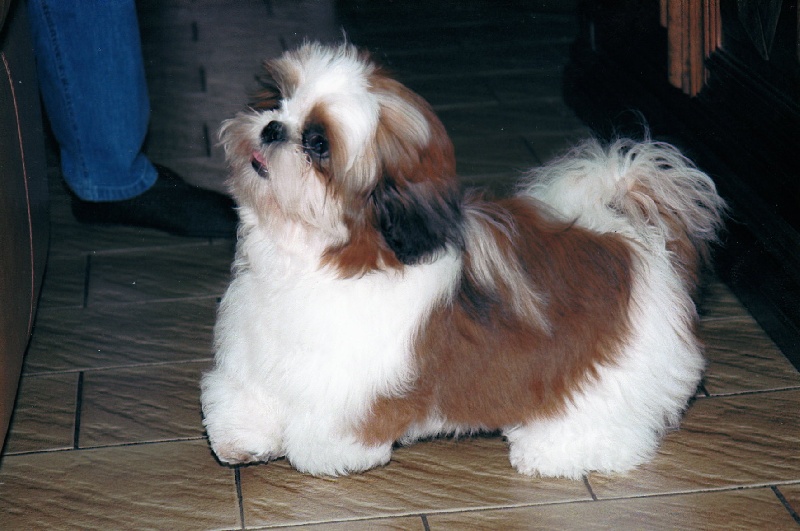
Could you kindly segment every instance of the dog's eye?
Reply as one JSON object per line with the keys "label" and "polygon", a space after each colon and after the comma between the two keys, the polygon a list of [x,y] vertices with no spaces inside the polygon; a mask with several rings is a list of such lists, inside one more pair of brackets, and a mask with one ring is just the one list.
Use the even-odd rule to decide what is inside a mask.
{"label": "dog's eye", "polygon": [[313,158],[319,160],[325,159],[329,157],[329,144],[323,130],[315,127],[305,131],[302,140],[303,149]]}

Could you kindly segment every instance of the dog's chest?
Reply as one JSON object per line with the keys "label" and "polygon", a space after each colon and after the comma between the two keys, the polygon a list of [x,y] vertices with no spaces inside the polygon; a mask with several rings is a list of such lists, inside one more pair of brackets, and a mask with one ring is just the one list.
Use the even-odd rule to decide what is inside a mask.
{"label": "dog's chest", "polygon": [[328,271],[287,267],[290,262],[274,263],[272,268],[248,271],[253,285],[246,290],[252,302],[255,329],[260,336],[261,355],[268,358],[275,374],[280,376],[281,385],[294,401],[344,408],[343,403],[368,401],[377,394],[393,394],[401,391],[414,377],[413,348],[414,338],[434,305],[449,296],[457,279],[461,260],[454,256],[446,256],[433,263],[412,267],[401,273],[375,273],[356,278],[340,279]]}

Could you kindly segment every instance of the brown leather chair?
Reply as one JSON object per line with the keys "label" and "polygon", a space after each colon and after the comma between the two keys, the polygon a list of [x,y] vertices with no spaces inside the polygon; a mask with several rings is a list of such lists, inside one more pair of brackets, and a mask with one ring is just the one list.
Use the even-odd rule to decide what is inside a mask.
{"label": "brown leather chair", "polygon": [[25,5],[22,1],[0,0],[0,442],[4,441],[13,409],[24,355],[32,329],[47,253],[49,222],[43,128],[40,102]]}

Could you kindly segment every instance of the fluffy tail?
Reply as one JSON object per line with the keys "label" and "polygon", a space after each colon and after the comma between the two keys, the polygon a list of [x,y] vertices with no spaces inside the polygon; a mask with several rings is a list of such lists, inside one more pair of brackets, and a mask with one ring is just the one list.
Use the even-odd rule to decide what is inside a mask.
{"label": "fluffy tail", "polygon": [[[726,205],[717,192],[713,181],[671,144],[646,140],[639,142],[627,139],[619,139],[604,148],[597,140],[588,140],[577,146],[564,156],[543,167],[531,170],[520,192],[532,196],[546,203],[577,224],[596,231],[620,233],[640,243],[649,253],[671,252],[673,262],[708,260],[710,244],[715,241],[722,226]],[[680,263],[679,268],[691,270],[698,264]]]}

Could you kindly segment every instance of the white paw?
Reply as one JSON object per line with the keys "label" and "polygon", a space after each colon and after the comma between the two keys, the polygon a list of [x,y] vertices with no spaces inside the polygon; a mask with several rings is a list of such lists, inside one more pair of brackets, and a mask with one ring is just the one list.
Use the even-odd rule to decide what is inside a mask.
{"label": "white paw", "polygon": [[230,465],[262,462],[277,459],[285,454],[279,425],[265,417],[246,419],[236,419],[229,417],[223,417],[221,422],[217,415],[205,418],[205,424],[210,444],[219,461]]}
{"label": "white paw", "polygon": [[369,469],[387,464],[391,457],[391,445],[366,446],[359,443],[346,440],[331,438],[324,442],[311,440],[300,447],[288,449],[287,457],[291,463],[298,471],[317,476],[340,476],[365,471]]}
{"label": "white paw", "polygon": [[284,413],[277,399],[264,395],[232,378],[218,372],[212,372],[205,375],[202,382],[202,395],[201,399],[204,417],[203,421],[211,447],[220,461],[231,465],[260,462],[264,462],[282,457],[285,453],[283,441],[283,425]]}
{"label": "white paw", "polygon": [[272,449],[268,445],[252,446],[244,446],[240,440],[235,442],[227,442],[217,443],[211,442],[212,449],[220,462],[231,465],[245,464],[265,462],[276,459],[283,456],[284,452],[278,448]]}
{"label": "white paw", "polygon": [[579,479],[589,472],[612,473],[627,472],[650,458],[655,451],[658,439],[652,430],[642,429],[638,431],[624,427],[612,429],[607,426],[589,426],[562,421],[533,422],[528,425],[508,430],[504,433],[510,444],[510,462],[517,471],[525,475]]}
{"label": "white paw", "polygon": [[570,463],[568,458],[559,459],[552,455],[546,455],[546,452],[538,452],[530,448],[526,448],[519,444],[512,444],[510,449],[509,460],[516,471],[522,474],[537,477],[561,477],[571,479],[579,479],[587,472],[578,463]]}

